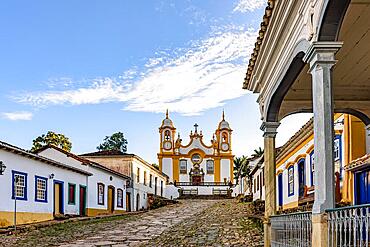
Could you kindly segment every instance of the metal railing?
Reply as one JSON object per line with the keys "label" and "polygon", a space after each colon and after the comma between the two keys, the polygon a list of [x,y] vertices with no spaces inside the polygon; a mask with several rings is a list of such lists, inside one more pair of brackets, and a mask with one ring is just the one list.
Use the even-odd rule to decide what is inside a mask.
{"label": "metal railing", "polygon": [[271,246],[275,247],[293,247],[297,246],[302,247],[308,247],[312,246],[311,238],[312,234],[312,216],[311,212],[300,212],[296,213],[281,215],[275,215],[270,217],[271,223]]}
{"label": "metal railing", "polygon": [[233,187],[234,185],[235,184],[231,184],[222,182],[201,182],[197,183],[187,182],[174,182],[174,185],[177,186],[226,186]]}
{"label": "metal railing", "polygon": [[355,247],[369,246],[369,242],[370,214],[370,203],[365,205],[361,205],[339,208],[327,210],[328,218],[328,246]]}

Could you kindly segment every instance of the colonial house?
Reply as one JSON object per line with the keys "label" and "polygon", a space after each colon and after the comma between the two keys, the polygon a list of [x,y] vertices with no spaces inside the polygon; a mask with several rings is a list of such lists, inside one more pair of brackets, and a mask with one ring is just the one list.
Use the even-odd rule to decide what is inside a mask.
{"label": "colonial house", "polygon": [[128,211],[136,211],[148,208],[148,194],[170,198],[170,199],[178,197],[178,193],[177,190],[172,190],[170,185],[167,185],[168,176],[140,157],[134,154],[127,154],[120,151],[116,151],[101,151],[79,155],[80,157],[101,164],[106,167],[115,171],[122,173],[131,178],[131,182],[127,189],[127,207]]}
{"label": "colonial house", "polygon": [[253,197],[253,201],[260,200],[264,200],[265,198],[265,189],[264,168],[264,160],[263,156],[261,156],[254,160],[254,164],[252,164],[251,169],[251,171],[249,175],[251,179],[252,185],[251,183],[251,188]]}
{"label": "colonial house", "polygon": [[51,220],[56,216],[61,214],[76,215],[86,215],[88,179],[94,174],[84,168],[58,161],[36,154],[27,151],[4,142],[0,142],[0,159],[1,163],[0,184],[0,227],[6,227],[14,224],[14,212],[16,208],[16,224],[23,224]]}
{"label": "colonial house", "polygon": [[[278,210],[283,211],[287,210],[291,211],[301,206],[307,206],[311,208],[314,201],[314,194],[315,190],[314,175],[315,169],[313,156],[314,152],[313,127],[313,119],[311,119],[281,147],[277,149],[276,166],[277,206]],[[347,114],[336,114],[334,118],[335,133],[334,142],[335,174],[335,197],[337,203],[353,205],[367,203],[367,199],[365,191],[367,191],[367,174],[368,168],[364,158],[356,159],[365,154],[365,125],[357,118]],[[264,164],[260,162],[251,172],[253,179],[253,200],[265,200],[264,171]]]}
{"label": "colonial house", "polygon": [[[265,246],[285,246],[289,243],[306,243],[313,246],[336,246],[341,241],[354,243],[357,247],[363,244],[362,233],[364,228],[369,240],[370,230],[370,223],[363,227],[359,214],[364,211],[370,212],[370,206],[357,207],[357,211],[353,214],[353,208],[339,208],[335,201],[337,175],[335,175],[338,166],[334,151],[334,142],[340,141],[335,137],[333,117],[335,113],[346,113],[358,117],[367,127],[368,135],[370,131],[370,69],[370,60],[368,56],[370,49],[369,21],[370,1],[346,0],[310,0],[304,1],[282,0],[268,0],[267,4],[246,73],[243,88],[258,94],[258,100],[264,140],[266,198],[265,202],[264,241]],[[287,116],[302,112],[312,112],[314,116],[313,125],[314,133],[314,175],[312,180],[314,185],[314,204],[312,209],[298,215],[277,215],[277,199],[278,189],[276,181],[276,165],[275,140],[281,120]],[[290,163],[281,176],[287,176],[290,172],[290,180],[293,180],[299,166],[292,167]],[[290,198],[296,196],[294,189],[298,190],[299,178],[295,177],[294,184],[290,181]],[[306,154],[305,163],[309,164],[310,157]],[[311,182],[309,172],[304,181]],[[300,223],[302,227],[297,228],[292,225]],[[353,144],[353,148],[357,150],[357,145]],[[345,200],[349,193],[344,193]]]}
{"label": "colonial house", "polygon": [[81,189],[77,187],[76,183],[65,183],[64,186],[67,193],[65,193],[65,198],[69,205],[79,204],[75,198],[86,197],[86,216],[93,216],[105,214],[118,214],[126,211],[126,192],[127,186],[130,182],[130,177],[100,164],[76,155],[54,146],[46,146],[36,151],[38,155],[60,162],[67,165],[90,173],[92,175],[84,180],[87,186],[87,191],[81,191]]}
{"label": "colonial house", "polygon": [[169,181],[179,188],[182,194],[203,195],[223,194],[228,193],[229,187],[234,184],[233,163],[233,156],[231,143],[232,131],[229,124],[225,119],[224,114],[211,140],[210,146],[204,143],[202,131],[198,131],[198,124],[194,125],[195,129],[190,134],[190,140],[188,144],[183,144],[179,133],[176,133],[176,129],[172,121],[169,117],[167,111],[166,116],[159,129],[159,149],[158,158],[160,170],[169,176]]}

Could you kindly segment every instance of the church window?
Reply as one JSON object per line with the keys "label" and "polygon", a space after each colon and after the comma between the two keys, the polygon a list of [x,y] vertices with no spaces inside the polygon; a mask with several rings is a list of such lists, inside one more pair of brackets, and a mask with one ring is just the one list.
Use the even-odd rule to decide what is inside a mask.
{"label": "church window", "polygon": [[186,174],[187,172],[187,160],[183,160],[185,159],[181,160],[180,161],[180,173],[182,174]]}
{"label": "church window", "polygon": [[104,184],[100,183],[98,183],[98,204],[100,205],[104,205]]}
{"label": "church window", "polygon": [[136,177],[137,183],[140,183],[140,168],[137,168],[137,172]]}
{"label": "church window", "polygon": [[76,200],[75,198],[76,192],[76,185],[74,184],[69,183],[68,186],[68,204],[75,204]]}
{"label": "church window", "polygon": [[147,185],[146,177],[147,175],[146,171],[144,171],[144,176],[143,177],[144,181],[144,185]]}
{"label": "church window", "polygon": [[150,174],[149,179],[149,186],[151,189],[152,185],[152,174]]}
{"label": "church window", "polygon": [[166,141],[170,141],[171,139],[170,131],[168,130],[166,130],[165,133],[165,139]]}
{"label": "church window", "polygon": [[117,189],[117,207],[118,207],[122,208],[123,206],[123,190],[121,189]]}
{"label": "church window", "polygon": [[214,161],[212,160],[207,160],[206,165],[207,174],[214,174]]}
{"label": "church window", "polygon": [[27,174],[25,173],[14,171],[12,171],[12,178],[13,176],[12,183],[13,181],[12,186],[13,190],[12,196],[13,200],[16,195],[17,200],[27,200]]}
{"label": "church window", "polygon": [[35,193],[35,201],[40,202],[47,202],[47,178],[36,176],[35,177],[35,184],[36,188]]}
{"label": "church window", "polygon": [[290,166],[288,169],[288,196],[290,196],[294,195],[294,166]]}

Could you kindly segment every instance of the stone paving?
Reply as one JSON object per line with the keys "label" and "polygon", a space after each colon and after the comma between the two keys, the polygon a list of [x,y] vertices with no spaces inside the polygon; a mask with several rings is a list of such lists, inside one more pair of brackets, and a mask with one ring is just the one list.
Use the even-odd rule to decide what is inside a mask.
{"label": "stone paving", "polygon": [[112,246],[116,247],[129,246],[242,246],[261,246],[262,237],[261,233],[252,222],[245,217],[247,211],[244,204],[237,203],[233,200],[218,201],[204,200],[187,200],[177,204],[168,206],[139,215],[129,217],[125,219],[120,219],[91,224],[81,223],[78,225],[69,225],[64,228],[62,223],[59,230],[42,230],[48,232],[41,234],[36,233],[38,230],[30,234],[20,234],[16,239],[9,237],[0,242],[0,246],[58,246],[69,247],[74,246],[79,247],[96,246],[105,247]]}

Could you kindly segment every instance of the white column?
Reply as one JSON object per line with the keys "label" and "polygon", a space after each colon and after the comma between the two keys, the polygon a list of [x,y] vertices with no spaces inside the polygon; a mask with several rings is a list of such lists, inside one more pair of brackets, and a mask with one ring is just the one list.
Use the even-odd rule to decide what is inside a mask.
{"label": "white column", "polygon": [[365,130],[366,146],[366,153],[369,154],[370,154],[370,124],[366,126],[365,125]]}
{"label": "white column", "polygon": [[332,68],[336,62],[335,58],[335,54],[342,45],[342,43],[336,42],[313,42],[305,56],[304,61],[308,62],[310,66],[309,72],[311,73],[312,77],[313,104],[314,122],[314,134],[315,190],[315,199],[312,211],[312,246],[321,247],[327,246],[328,236],[327,220],[325,210],[331,208],[335,208],[334,164],[333,145],[334,134],[333,115],[332,74]]}
{"label": "white column", "polygon": [[312,212],[317,214],[324,213],[326,209],[335,207],[334,178],[333,140],[334,139],[333,116],[332,76],[332,66],[336,63],[335,54],[342,45],[340,42],[314,42],[303,59],[311,65],[309,71],[312,75],[313,106],[314,120],[314,139],[315,181],[315,199]]}

